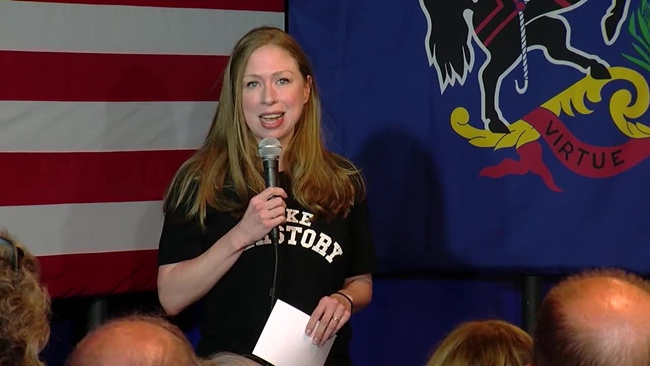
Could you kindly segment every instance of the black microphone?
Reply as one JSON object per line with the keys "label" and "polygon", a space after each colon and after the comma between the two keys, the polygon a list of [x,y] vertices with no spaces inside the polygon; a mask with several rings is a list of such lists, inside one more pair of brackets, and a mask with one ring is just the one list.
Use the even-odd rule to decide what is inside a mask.
{"label": "black microphone", "polygon": [[[279,159],[282,147],[278,139],[268,137],[261,140],[258,146],[258,155],[262,158],[263,162],[264,176],[266,187],[277,187],[279,184],[278,178],[279,172]],[[278,228],[276,226],[271,230],[270,237],[274,245],[278,245],[279,235]]]}
{"label": "black microphone", "polygon": [[[258,145],[258,153],[263,161],[264,176],[266,187],[277,187],[279,184],[278,178],[279,172],[279,159],[282,148],[281,144],[276,138],[263,138]],[[272,286],[270,290],[271,304],[271,310],[274,306],[276,297],[277,277],[279,262],[278,246],[279,242],[279,235],[278,226],[271,228],[270,237],[274,247],[275,261]]]}

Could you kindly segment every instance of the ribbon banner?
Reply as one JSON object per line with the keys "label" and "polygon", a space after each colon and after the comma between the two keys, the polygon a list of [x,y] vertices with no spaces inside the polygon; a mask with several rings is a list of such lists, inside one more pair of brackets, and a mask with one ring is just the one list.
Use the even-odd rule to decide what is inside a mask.
{"label": "ribbon banner", "polygon": [[[496,178],[511,174],[525,174],[529,172],[540,175],[548,188],[554,191],[561,191],[552,178],[552,174],[542,160],[539,138],[543,139],[559,161],[576,174],[592,178],[607,178],[621,173],[633,167],[650,156],[650,127],[640,122],[632,122],[645,114],[648,108],[650,94],[647,82],[641,74],[628,68],[616,67],[609,70],[612,76],[609,80],[596,80],[588,76],[563,91],[532,111],[510,126],[510,132],[506,134],[495,133],[482,129],[478,129],[469,124],[469,114],[465,108],[459,106],[451,113],[451,123],[453,130],[477,147],[490,147],[495,149],[516,148],[521,160],[506,159],[496,165],[481,170],[480,176]],[[590,145],[580,140],[560,117],[565,116],[570,118],[578,114],[587,115],[593,112],[585,106],[585,99],[592,103],[602,103],[601,90],[609,83],[618,80],[626,81],[633,86],[633,93],[625,89],[618,89],[612,95],[609,102],[610,119],[629,140],[621,145],[607,147]]]}

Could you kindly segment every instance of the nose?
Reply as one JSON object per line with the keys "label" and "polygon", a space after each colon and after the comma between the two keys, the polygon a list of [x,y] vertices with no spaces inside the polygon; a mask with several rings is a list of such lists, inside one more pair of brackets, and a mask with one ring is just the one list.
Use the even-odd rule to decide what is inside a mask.
{"label": "nose", "polygon": [[267,86],[263,88],[262,100],[262,104],[267,105],[271,105],[276,103],[277,101],[277,94],[275,88],[271,85],[272,86]]}

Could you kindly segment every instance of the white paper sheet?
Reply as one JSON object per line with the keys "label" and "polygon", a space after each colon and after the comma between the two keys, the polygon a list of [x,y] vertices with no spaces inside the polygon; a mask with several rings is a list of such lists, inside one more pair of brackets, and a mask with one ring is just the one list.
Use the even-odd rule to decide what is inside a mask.
{"label": "white paper sheet", "polygon": [[336,336],[332,337],[321,348],[312,343],[312,337],[305,334],[305,329],[310,316],[278,299],[252,353],[276,366],[323,366],[331,349]]}

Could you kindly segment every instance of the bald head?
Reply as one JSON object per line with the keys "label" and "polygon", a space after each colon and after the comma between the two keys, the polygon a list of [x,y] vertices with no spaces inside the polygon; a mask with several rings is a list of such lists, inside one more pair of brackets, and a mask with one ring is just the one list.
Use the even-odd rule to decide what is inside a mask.
{"label": "bald head", "polygon": [[538,317],[534,338],[534,366],[588,365],[593,366],[617,365],[646,366],[650,355],[650,285],[639,277],[615,270],[592,271],[570,277],[553,288],[544,299]]}
{"label": "bald head", "polygon": [[181,331],[176,327],[160,319],[148,317],[129,317],[112,321],[98,328],[89,334],[79,343],[67,362],[67,366],[105,366],[122,365],[126,366],[171,365],[197,365],[198,361],[191,346]]}

